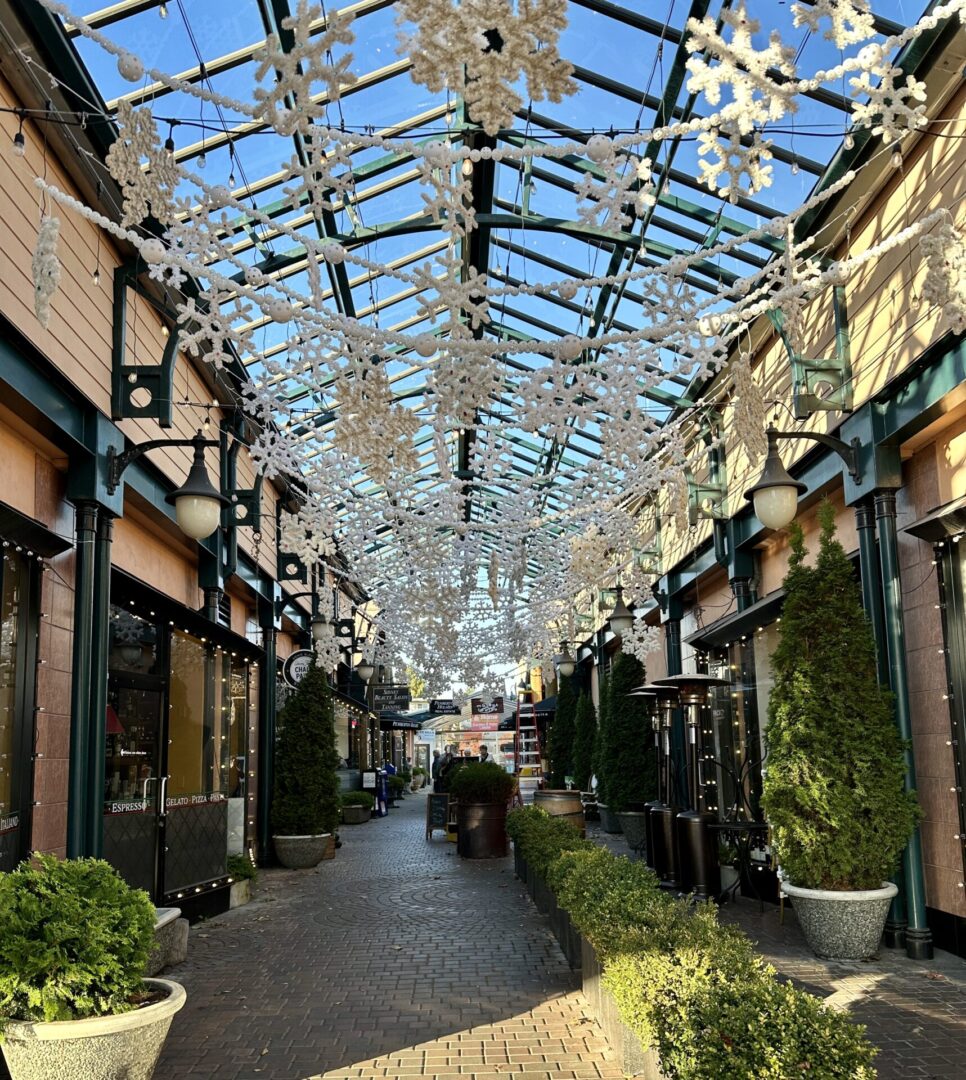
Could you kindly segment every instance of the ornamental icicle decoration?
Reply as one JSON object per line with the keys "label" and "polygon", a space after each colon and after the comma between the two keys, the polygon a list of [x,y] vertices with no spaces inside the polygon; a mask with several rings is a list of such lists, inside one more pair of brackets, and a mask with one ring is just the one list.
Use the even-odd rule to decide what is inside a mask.
{"label": "ornamental icicle decoration", "polygon": [[414,23],[416,33],[399,35],[401,50],[408,50],[413,65],[411,75],[414,81],[437,93],[445,89],[463,96],[471,119],[491,135],[512,124],[514,114],[525,102],[514,86],[523,76],[530,101],[557,101],[576,92],[572,65],[560,58],[557,46],[560,33],[567,25],[566,0],[516,0],[516,11],[511,0],[406,0],[398,0],[398,21]]}
{"label": "ornamental icicle decoration", "polygon": [[38,233],[36,246],[32,260],[32,273],[34,288],[35,314],[40,324],[46,330],[49,320],[51,299],[56,292],[61,278],[61,265],[57,253],[60,223],[58,218],[46,214],[42,220]]}
{"label": "ornamental icicle decoration", "polygon": [[956,333],[963,333],[966,329],[966,242],[951,219],[947,218],[933,233],[922,236],[919,243],[926,263],[927,271],[922,290],[922,296],[928,303],[938,306],[951,330]]}

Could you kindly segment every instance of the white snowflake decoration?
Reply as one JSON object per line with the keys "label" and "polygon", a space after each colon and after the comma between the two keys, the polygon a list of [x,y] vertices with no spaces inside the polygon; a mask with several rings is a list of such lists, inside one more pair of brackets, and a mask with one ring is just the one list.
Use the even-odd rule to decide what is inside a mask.
{"label": "white snowflake decoration", "polygon": [[61,266],[57,251],[60,223],[58,218],[45,215],[40,226],[32,262],[35,314],[41,326],[46,329],[48,325],[50,313],[50,302],[59,285],[61,277]]}
{"label": "white snowflake decoration", "polygon": [[[926,85],[910,74],[906,76],[901,68],[893,67],[887,63],[884,67],[878,67],[871,71],[863,71],[859,77],[850,79],[850,92],[853,97],[868,95],[870,99],[864,103],[856,101],[853,105],[853,124],[857,126],[870,125],[874,135],[881,135],[885,142],[891,144],[899,141],[910,131],[922,128],[926,123]],[[903,86],[897,86],[896,81],[904,77]],[[877,74],[880,80],[875,85],[872,80]]]}
{"label": "white snowflake decoration", "polygon": [[[343,89],[358,81],[350,69],[353,53],[344,53],[337,61],[331,56],[334,47],[352,44],[355,39],[351,26],[353,15],[337,11],[325,19],[325,30],[313,36],[311,27],[322,18],[322,8],[300,0],[296,13],[282,20],[281,27],[293,33],[295,43],[289,51],[282,48],[278,35],[269,35],[264,46],[254,55],[259,64],[255,74],[256,81],[271,80],[269,88],[257,87],[254,92],[257,103],[256,116],[284,135],[307,130],[314,120],[324,116],[328,103],[339,100]],[[326,90],[320,101],[315,100],[314,88],[320,82]]]}
{"label": "white snowflake decoration", "polygon": [[646,666],[648,655],[662,649],[664,641],[664,635],[660,626],[651,626],[645,623],[642,618],[635,618],[631,628],[623,632],[621,636],[621,651],[634,657],[640,662],[642,666]]}
{"label": "white snowflake decoration", "polygon": [[354,178],[352,172],[351,144],[340,141],[332,141],[324,130],[310,125],[302,135],[306,161],[295,155],[284,168],[283,182],[288,185],[282,189],[293,209],[308,206],[316,217],[342,208],[345,196],[354,190]]}
{"label": "white snowflake decoration", "polygon": [[929,304],[938,306],[952,331],[958,333],[966,332],[966,242],[951,220],[947,219],[933,232],[922,237],[919,243],[928,268],[922,289],[922,296]]}
{"label": "white snowflake decoration", "polygon": [[765,402],[751,374],[751,356],[743,352],[732,363],[734,419],[734,433],[736,438],[748,454],[750,463],[753,467],[767,453],[767,439],[765,432],[767,421]]}
{"label": "white snowflake decoration", "polygon": [[[651,162],[647,159],[640,160],[632,155],[621,157],[614,155],[605,166],[606,177],[599,183],[591,172],[585,172],[574,189],[579,201],[577,206],[578,220],[614,236],[630,227],[634,216],[642,216],[648,207],[656,203],[655,190],[652,180]],[[633,216],[627,209],[633,209]]]}
{"label": "white snowflake decoration", "polygon": [[[697,179],[718,195],[732,203],[736,202],[739,195],[750,196],[772,184],[772,167],[766,163],[772,158],[771,140],[762,140],[760,132],[754,130],[749,146],[742,145],[742,137],[738,130],[727,132],[714,129],[699,134],[698,148],[700,173]],[[718,183],[723,172],[726,183]],[[742,183],[745,176],[749,177],[747,183]]]}
{"label": "white snowflake decoration", "polygon": [[[685,64],[690,74],[686,88],[692,93],[703,93],[710,104],[716,106],[721,102],[722,89],[728,86],[733,100],[722,111],[723,117],[734,124],[741,135],[749,134],[757,124],[778,120],[797,109],[792,93],[768,75],[769,69],[775,69],[790,80],[795,78],[795,47],[783,45],[778,30],[772,31],[767,49],[755,50],[752,39],[761,29],[760,21],[749,18],[745,0],[741,0],[736,7],[722,12],[721,19],[732,32],[728,41],[717,30],[714,18],[707,16],[701,20],[688,19],[685,46],[690,55]],[[707,52],[709,60],[693,55],[701,51]]]}
{"label": "white snowflake decoration", "polygon": [[566,26],[566,0],[516,0],[516,11],[512,0],[398,0],[398,21],[416,24],[415,34],[401,36],[401,45],[412,57],[412,79],[437,94],[445,89],[463,95],[471,119],[480,124],[491,135],[512,124],[514,114],[525,102],[514,85],[524,77],[529,100],[559,102],[563,96],[577,92],[571,65],[560,58],[557,46],[560,33]]}
{"label": "white snowflake decoration", "polygon": [[131,103],[122,98],[118,104],[116,119],[119,134],[106,154],[106,163],[111,175],[121,188],[123,203],[122,226],[139,225],[150,213],[164,226],[174,220],[173,193],[182,179],[182,171],[171,153],[162,147],[151,111],[147,108],[134,109]]}
{"label": "white snowflake decoration", "polygon": [[831,25],[824,30],[823,36],[841,49],[868,39],[875,34],[874,20],[870,8],[869,0],[813,0],[808,4],[794,3],[791,8],[795,27],[805,26],[813,33],[818,33],[823,19],[827,19]]}

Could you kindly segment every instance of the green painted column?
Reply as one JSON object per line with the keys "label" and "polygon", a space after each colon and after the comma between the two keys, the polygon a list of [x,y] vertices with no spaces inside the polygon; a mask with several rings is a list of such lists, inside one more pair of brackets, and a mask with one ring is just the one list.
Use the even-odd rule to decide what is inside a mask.
{"label": "green painted column", "polygon": [[[875,532],[876,524],[874,507],[871,500],[854,506],[859,546],[860,571],[863,607],[872,626],[876,647],[878,678],[881,685],[890,686],[891,682],[885,636],[882,583]],[[905,877],[901,869],[891,878],[899,891],[892,901],[884,932],[884,942],[887,947],[900,949],[906,946],[907,918],[905,896]]]}
{"label": "green painted column", "polygon": [[259,681],[259,707],[257,779],[257,855],[259,864],[264,865],[273,860],[273,848],[271,842],[271,805],[274,777],[274,758],[276,719],[276,699],[277,633],[272,612],[267,623],[262,622],[264,656],[261,677]]}
{"label": "green painted column", "polygon": [[92,661],[93,643],[91,630],[93,621],[97,506],[93,501],[79,500],[76,504],[75,528],[76,548],[74,592],[70,746],[68,793],[67,852],[69,858],[83,857],[87,852],[87,817],[89,778],[88,765],[89,751]]}
{"label": "green painted column", "polygon": [[[689,801],[688,768],[687,748],[684,715],[684,710],[679,707],[673,710],[671,733],[671,749],[672,775],[674,779],[674,788],[668,801],[670,805],[687,806]],[[667,672],[668,676],[682,673],[683,664],[682,657],[680,619],[670,619],[665,624]]]}
{"label": "green painted column", "polygon": [[[879,558],[882,578],[884,635],[889,666],[890,685],[895,698],[896,719],[900,734],[905,742],[905,784],[908,791],[916,788],[915,766],[911,740],[911,724],[896,527],[896,499],[894,491],[880,491],[875,494],[875,515],[879,540]],[[906,950],[910,958],[924,960],[933,958],[932,936],[927,923],[920,831],[917,826],[903,853],[902,866],[905,885],[907,917]]]}
{"label": "green painted column", "polygon": [[113,516],[102,508],[98,515],[94,546],[94,574],[91,631],[91,669],[89,739],[87,750],[88,802],[86,809],[86,854],[99,858],[103,855],[103,811],[105,786],[106,722],[109,644],[110,598],[113,528]]}

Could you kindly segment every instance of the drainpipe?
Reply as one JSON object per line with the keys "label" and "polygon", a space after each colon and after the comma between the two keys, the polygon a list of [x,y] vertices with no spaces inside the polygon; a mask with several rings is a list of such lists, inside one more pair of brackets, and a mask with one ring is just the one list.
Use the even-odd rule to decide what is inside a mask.
{"label": "drainpipe", "polygon": [[[863,606],[872,626],[876,647],[878,682],[886,687],[890,685],[889,663],[887,653],[883,609],[882,581],[875,535],[875,511],[871,500],[855,505],[856,524],[859,543],[860,572]],[[906,947],[907,922],[905,892],[905,876],[900,868],[891,879],[899,891],[892,901],[884,932],[884,943],[889,948],[902,949]]]}
{"label": "drainpipe", "polygon": [[746,577],[734,577],[730,582],[736,602],[736,607],[739,612],[743,611],[750,607],[754,601],[754,597],[751,586],[751,579]]}
{"label": "drainpipe", "polygon": [[88,804],[89,776],[88,772],[93,640],[89,630],[93,621],[97,503],[81,499],[76,504],[76,557],[73,631],[71,715],[68,805],[67,854],[70,859],[86,855],[86,812]]}
{"label": "drainpipe", "polygon": [[[896,526],[896,500],[895,491],[878,491],[875,495],[875,515],[878,531],[883,593],[883,621],[890,674],[890,683],[895,699],[896,722],[904,743],[905,785],[907,791],[914,790],[916,785],[915,767],[911,738],[911,723],[905,650]],[[907,844],[902,856],[902,870],[905,883],[907,912],[906,951],[910,958],[920,960],[933,959],[932,936],[927,924],[920,832],[917,826]]]}
{"label": "drainpipe", "polygon": [[277,632],[274,625],[274,613],[268,603],[266,621],[262,623],[264,656],[262,673],[259,682],[259,711],[257,785],[257,849],[259,865],[266,865],[272,861],[273,855],[270,832],[271,818],[271,804],[274,776],[274,758],[276,715],[276,702]]}
{"label": "drainpipe", "polygon": [[102,508],[98,514],[95,538],[92,619],[91,623],[90,708],[88,756],[88,802],[86,810],[86,855],[97,858],[103,857],[103,808],[105,784],[106,724],[109,642],[110,597],[113,529],[113,515]]}
{"label": "drainpipe", "polygon": [[205,618],[213,623],[219,623],[219,608],[222,592],[221,588],[208,586],[203,589],[204,603],[202,609],[202,613]]}

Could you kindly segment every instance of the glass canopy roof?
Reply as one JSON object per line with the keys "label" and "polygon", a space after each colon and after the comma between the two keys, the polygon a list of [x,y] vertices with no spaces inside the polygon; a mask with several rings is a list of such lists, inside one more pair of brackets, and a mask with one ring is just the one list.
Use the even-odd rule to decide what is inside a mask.
{"label": "glass canopy roof", "polygon": [[[677,252],[694,253],[798,208],[819,184],[843,143],[853,105],[844,88],[806,92],[796,113],[766,132],[772,141],[774,183],[751,197],[727,203],[698,182],[697,141],[692,135],[649,145],[657,191],[656,203],[617,236],[580,221],[576,186],[585,174],[601,175],[589,156],[492,162],[474,172],[472,189],[478,229],[465,256],[492,285],[536,284],[660,265]],[[317,214],[303,204],[294,209],[284,191],[283,164],[305,152],[298,133],[288,139],[266,125],[146,79],[133,87],[119,75],[115,59],[67,25],[66,31],[108,108],[149,102],[160,130],[174,138],[177,159],[284,225],[336,239],[374,262],[409,272],[445,251],[450,239],[426,214],[416,161],[375,147],[354,150],[347,190],[330,198],[335,208]],[[570,0],[558,49],[573,66],[579,92],[555,105],[544,101],[521,109],[490,146],[586,141],[593,132],[631,132],[701,115],[708,105],[686,90],[684,30],[688,18],[719,17],[731,0]],[[255,81],[256,53],[291,13],[287,0],[125,0],[80,13],[88,22],[153,67],[246,101]],[[353,70],[359,78],[334,102],[325,101],[325,122],[355,132],[375,132],[421,141],[444,138],[477,146],[482,132],[468,121],[458,95],[431,92],[410,78],[411,59],[399,53],[395,5],[389,0],[360,0],[341,9],[354,15]],[[592,421],[573,426],[569,433],[524,431],[520,423],[523,381],[549,363],[546,354],[522,351],[503,358],[503,389],[477,417],[473,430],[453,429],[447,440],[454,469],[471,470],[474,455],[484,449],[503,455],[511,473],[530,478],[552,472],[554,482],[542,491],[548,509],[566,510],[568,484],[586,473],[598,456],[600,426]],[[635,284],[582,289],[571,300],[552,294],[507,296],[492,304],[482,334],[502,341],[527,342],[637,328],[652,299]],[[259,314],[254,329],[260,355],[240,356],[252,380],[274,385],[282,418],[295,424],[309,455],[327,453],[340,402],[324,385],[306,385],[290,362],[286,328]],[[358,266],[327,265],[326,302],[342,313],[379,328],[436,333],[416,286]],[[228,226],[235,258],[273,272],[299,291],[309,292],[305,251],[280,232],[237,215]],[[721,284],[760,269],[782,250],[783,241],[768,235],[690,267],[686,280],[699,296],[713,297]],[[681,373],[680,362],[666,352],[666,376],[641,389],[638,406],[661,423],[697,401],[702,382]],[[394,395],[423,418],[431,410],[426,380],[438,358],[400,349],[383,357]],[[768,3],[769,22],[796,51],[800,71],[834,67],[842,54],[820,34],[794,27],[789,3]],[[892,35],[919,16],[920,7],[908,0],[875,0],[876,33]],[[429,495],[439,484],[439,460],[428,422],[416,434],[422,492]],[[477,486],[465,520],[482,521],[500,492]],[[361,471],[356,480],[360,492],[372,492],[378,486]],[[213,266],[239,281],[237,264]]]}

